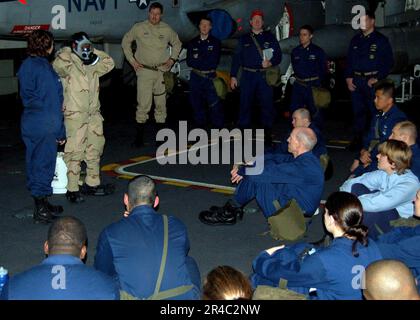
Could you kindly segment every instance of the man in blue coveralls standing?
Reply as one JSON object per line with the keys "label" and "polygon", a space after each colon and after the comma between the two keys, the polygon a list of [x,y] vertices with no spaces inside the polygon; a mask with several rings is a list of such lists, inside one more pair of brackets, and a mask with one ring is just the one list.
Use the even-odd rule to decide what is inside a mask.
{"label": "man in blue coveralls standing", "polygon": [[252,29],[250,33],[243,35],[240,39],[232,60],[231,75],[231,87],[233,91],[238,85],[237,77],[240,67],[242,67],[240,102],[240,112],[238,126],[242,129],[249,127],[251,122],[251,109],[254,98],[257,96],[261,107],[261,121],[266,131],[266,138],[271,138],[271,130],[275,116],[275,112],[273,102],[273,88],[268,85],[266,79],[266,72],[268,68],[279,65],[281,61],[282,57],[281,49],[277,40],[271,32],[263,30],[264,20],[264,15],[263,11],[256,9],[251,13],[250,23]]}
{"label": "man in blue coveralls standing", "polygon": [[371,118],[376,112],[374,104],[374,86],[378,81],[387,77],[393,66],[394,62],[392,49],[387,37],[375,30],[375,15],[372,11],[367,11],[365,16],[361,17],[361,33],[357,34],[351,41],[348,53],[348,64],[346,72],[346,81],[352,97],[352,105],[354,121],[354,139],[351,144],[349,149],[355,151],[361,147],[364,131],[366,130]]}
{"label": "man in blue coveralls standing", "polygon": [[322,48],[319,47],[312,43],[312,41],[314,30],[310,25],[305,25],[300,28],[299,35],[300,45],[292,50],[291,60],[296,80],[293,85],[292,98],[290,109],[292,113],[303,106],[308,109],[314,122],[319,126],[321,123],[320,115],[314,103],[312,91],[312,87],[320,87],[326,73],[327,65],[326,55]]}
{"label": "man in blue coveralls standing", "polygon": [[201,19],[199,26],[200,35],[195,38],[188,44],[187,57],[187,65],[192,68],[189,84],[190,86],[190,100],[194,114],[194,125],[197,127],[205,127],[207,120],[205,108],[206,101],[209,107],[211,122],[212,126],[216,128],[222,128],[224,125],[224,120],[221,100],[217,95],[215,88],[212,81],[216,76],[216,69],[220,59],[221,44],[219,40],[210,34],[212,26],[211,18],[205,17]]}

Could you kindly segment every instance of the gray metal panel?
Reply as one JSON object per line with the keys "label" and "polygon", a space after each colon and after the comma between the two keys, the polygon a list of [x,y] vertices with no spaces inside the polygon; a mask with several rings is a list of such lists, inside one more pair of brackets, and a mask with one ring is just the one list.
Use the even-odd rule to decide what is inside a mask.
{"label": "gray metal panel", "polygon": [[16,77],[0,77],[0,95],[4,95],[11,94],[18,92],[18,81]]}
{"label": "gray metal panel", "polygon": [[14,61],[12,60],[0,60],[0,78],[5,77],[10,77],[14,76]]}

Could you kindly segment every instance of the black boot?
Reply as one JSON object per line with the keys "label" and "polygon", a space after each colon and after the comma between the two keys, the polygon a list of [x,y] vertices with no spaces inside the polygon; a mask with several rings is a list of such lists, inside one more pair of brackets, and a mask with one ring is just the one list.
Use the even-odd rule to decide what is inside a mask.
{"label": "black boot", "polygon": [[48,205],[48,201],[46,196],[42,196],[40,197],[34,197],[35,205],[33,216],[34,222],[37,223],[49,223],[57,217],[49,210]]}
{"label": "black boot", "polygon": [[143,147],[144,145],[144,130],[145,124],[143,123],[137,123],[136,128],[136,138],[133,144],[136,147]]}
{"label": "black boot", "polygon": [[61,214],[64,211],[62,206],[60,205],[55,205],[51,204],[48,200],[48,198],[46,198],[47,205],[48,209],[52,214],[57,215]]}
{"label": "black boot", "polygon": [[84,199],[81,195],[79,191],[71,192],[72,191],[67,191],[66,196],[67,200],[73,203],[80,203],[85,201]]}
{"label": "black boot", "polygon": [[202,223],[209,225],[232,225],[236,223],[238,217],[241,221],[243,217],[243,210],[241,207],[237,207],[232,204],[230,200],[222,207],[218,207],[212,206],[209,211],[204,211],[199,214],[199,218]]}

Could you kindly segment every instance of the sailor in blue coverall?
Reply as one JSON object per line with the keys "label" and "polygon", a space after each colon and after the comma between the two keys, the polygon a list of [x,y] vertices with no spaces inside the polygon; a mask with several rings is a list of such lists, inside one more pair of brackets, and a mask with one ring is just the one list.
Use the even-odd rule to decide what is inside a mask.
{"label": "sailor in blue coverall", "polygon": [[[26,147],[26,158],[27,186],[35,200],[34,221],[39,222],[49,222],[54,218],[54,214],[64,211],[61,206],[53,206],[48,202],[47,197],[52,194],[51,183],[53,179],[55,169],[57,152],[57,143],[64,144],[66,136],[63,118],[63,91],[60,79],[50,64],[47,58],[53,50],[53,38],[49,32],[40,30],[28,36],[28,51],[30,55],[23,63],[18,72],[20,88],[20,94],[24,108],[21,123],[22,138]],[[48,48],[38,48],[39,43],[49,46]]]}
{"label": "sailor in blue coverall", "polygon": [[189,42],[187,50],[187,65],[192,68],[189,84],[190,86],[190,101],[193,108],[195,127],[205,127],[207,123],[205,104],[208,104],[212,127],[221,129],[224,125],[224,119],[221,101],[217,94],[212,80],[216,77],[216,69],[220,60],[221,48],[220,40],[209,34],[212,24],[210,18],[202,18],[199,25],[200,35]]}
{"label": "sailor in blue coverall", "polygon": [[390,72],[394,63],[393,52],[388,38],[379,32],[375,30],[375,15],[372,11],[367,11],[366,16],[362,17],[362,31],[352,39],[349,47],[347,59],[347,68],[345,73],[348,89],[351,90],[354,127],[353,128],[355,136],[354,145],[359,145],[364,132],[367,128],[369,121],[375,113],[374,100],[374,90],[373,85],[378,81],[386,78]]}
{"label": "sailor in blue coverall", "polygon": [[82,222],[76,218],[70,216],[66,216],[55,220],[52,224],[48,232],[48,239],[44,246],[44,252],[48,257],[42,261],[42,263],[12,277],[1,292],[1,300],[119,300],[120,297],[118,285],[113,279],[105,274],[85,265],[83,261],[86,257],[87,249],[86,244],[87,236],[86,229]]}
{"label": "sailor in blue coverall", "polygon": [[[240,95],[240,111],[238,125],[241,128],[248,128],[251,124],[252,106],[254,101],[257,99],[261,107],[261,122],[265,129],[270,133],[275,117],[275,112],[273,102],[273,88],[267,84],[265,71],[270,67],[279,65],[281,61],[282,57],[281,49],[277,40],[271,32],[263,30],[263,19],[264,13],[260,10],[254,10],[251,15],[251,22],[252,30],[250,33],[243,35],[240,39],[233,57],[231,71],[231,88],[235,89],[238,85],[237,77],[240,67],[242,67],[242,75],[240,81],[241,90]],[[254,41],[257,41],[262,52],[257,47]],[[268,58],[263,60],[263,56]]]}
{"label": "sailor in blue coverall", "polygon": [[355,196],[344,192],[336,192],[329,197],[326,204],[326,210],[324,216],[324,225],[327,231],[333,235],[334,239],[328,247],[316,249],[313,245],[301,243],[286,247],[282,246],[269,249],[262,252],[253,262],[253,273],[250,277],[254,288],[260,285],[278,287],[282,279],[287,281],[287,288],[305,295],[310,299],[333,300],[362,300],[361,283],[364,270],[372,262],[382,259],[381,253],[378,247],[374,242],[367,238],[366,227],[362,225],[363,210],[361,205]]}
{"label": "sailor in blue coverall", "polygon": [[115,278],[119,283],[121,290],[136,298],[143,299],[150,297],[157,291],[162,292],[175,289],[186,289],[168,295],[167,299],[182,300],[193,300],[200,299],[201,289],[201,281],[197,263],[188,255],[189,247],[189,241],[186,227],[180,220],[173,216],[168,216],[168,232],[167,253],[160,287],[157,286],[159,273],[163,259],[164,237],[164,225],[163,216],[157,213],[154,209],[159,203],[153,180],[145,176],[140,176],[130,181],[128,193],[123,200],[128,210],[125,217],[105,228],[99,236],[94,264],[95,268]]}
{"label": "sailor in blue coverall", "polygon": [[[214,207],[208,211],[204,211],[199,214],[199,220],[207,225],[235,224],[237,215],[242,216],[244,206],[255,198],[265,217],[268,218],[273,215],[279,210],[278,206],[285,207],[292,199],[296,200],[305,215],[312,216],[319,206],[324,186],[324,174],[318,158],[311,151],[316,143],[316,136],[310,128],[295,128],[289,138],[289,154],[267,154],[263,156],[264,165],[262,173],[256,174],[244,167],[234,167],[231,173],[231,183],[238,183],[235,193],[234,200],[230,200],[223,208]],[[256,165],[261,162],[257,158]]]}
{"label": "sailor in blue coverall", "polygon": [[412,228],[408,227],[402,227],[396,228],[389,232],[379,237],[377,241],[378,246],[384,259],[398,260],[404,263],[412,271],[413,275],[418,281],[417,285],[420,293],[420,254],[418,245],[420,240],[420,226]]}
{"label": "sailor in blue coverall", "polygon": [[375,84],[375,104],[376,114],[373,118],[369,129],[363,139],[363,144],[357,159],[353,163],[350,170],[354,176],[359,176],[365,172],[364,170],[375,158],[377,156],[379,144],[383,143],[391,136],[394,126],[399,122],[406,120],[406,116],[395,104],[395,87],[393,83],[386,81],[381,81]]}
{"label": "sailor in blue coverall", "polygon": [[326,55],[323,49],[312,43],[313,33],[313,28],[308,25],[302,26],[299,33],[300,45],[292,50],[291,56],[291,60],[296,80],[293,85],[292,98],[290,107],[290,111],[293,112],[299,108],[306,107],[310,112],[312,119],[318,126],[322,126],[322,118],[314,103],[312,91],[312,87],[320,87],[323,80],[326,74],[327,68],[327,62]]}

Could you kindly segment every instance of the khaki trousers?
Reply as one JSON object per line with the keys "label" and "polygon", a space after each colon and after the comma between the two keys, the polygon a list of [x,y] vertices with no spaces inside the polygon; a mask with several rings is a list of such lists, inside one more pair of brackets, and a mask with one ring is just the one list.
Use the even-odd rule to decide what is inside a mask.
{"label": "khaki trousers", "polygon": [[149,114],[152,104],[152,99],[154,100],[155,108],[154,116],[157,123],[165,123],[167,114],[166,107],[166,90],[164,82],[163,73],[159,71],[155,71],[146,69],[142,69],[137,72],[137,99],[138,103],[136,115],[136,121],[139,123],[145,123],[149,118]]}
{"label": "khaki trousers", "polygon": [[87,167],[86,174],[85,183],[91,186],[96,186],[100,184],[100,158],[103,152],[105,141],[103,133],[103,117],[98,113],[91,115],[85,115],[72,119],[65,118],[65,122],[67,138],[67,142],[65,147],[64,160],[67,166],[68,170],[67,174],[68,180],[67,190],[71,192],[79,191],[79,182],[81,167],[81,162],[85,161]]}

